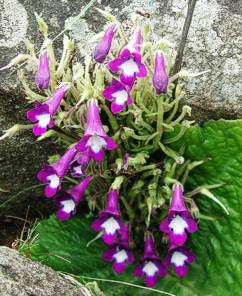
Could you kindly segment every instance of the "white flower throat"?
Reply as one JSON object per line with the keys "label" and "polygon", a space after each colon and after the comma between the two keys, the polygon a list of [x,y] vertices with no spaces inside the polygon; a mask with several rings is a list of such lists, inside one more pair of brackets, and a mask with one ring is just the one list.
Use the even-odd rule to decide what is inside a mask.
{"label": "white flower throat", "polygon": [[182,253],[177,251],[175,251],[172,255],[171,259],[171,263],[175,264],[177,266],[183,266],[185,261],[188,257]]}
{"label": "white flower throat", "polygon": [[117,263],[123,263],[126,259],[127,261],[128,257],[127,253],[124,249],[122,250],[121,250],[112,256],[115,258],[115,259]]}
{"label": "white flower throat", "polygon": [[126,61],[118,67],[123,71],[123,72],[125,75],[130,77],[134,76],[135,73],[139,71],[138,67],[135,61],[132,58]]}
{"label": "white flower throat", "polygon": [[115,99],[115,103],[118,105],[122,105],[126,102],[128,98],[128,94],[127,91],[123,90],[119,90],[121,91],[118,91],[112,94],[112,95]]}
{"label": "white flower throat", "polygon": [[86,146],[90,147],[94,153],[98,153],[101,149],[106,147],[106,142],[102,137],[95,135],[93,136],[91,136],[88,140]]}
{"label": "white flower throat", "polygon": [[60,202],[63,207],[62,210],[67,213],[69,214],[70,213],[75,209],[75,204],[73,200],[71,199],[69,200],[65,200]]}
{"label": "white flower throat", "polygon": [[184,228],[185,230],[188,226],[187,222],[180,216],[178,215],[174,217],[169,224],[169,228],[171,228],[173,230],[174,234],[180,234],[184,233]]}
{"label": "white flower throat", "polygon": [[155,274],[158,270],[157,266],[152,262],[150,261],[148,261],[144,266],[142,270],[145,274],[146,273],[147,276],[154,276]]}
{"label": "white flower throat", "polygon": [[51,188],[57,188],[59,186],[60,182],[60,181],[59,177],[55,174],[47,176],[47,180],[51,182],[49,184]]}
{"label": "white flower throat", "polygon": [[48,113],[46,114],[37,115],[36,117],[38,121],[40,127],[44,128],[47,127],[50,122],[50,114]]}
{"label": "white flower throat", "polygon": [[106,233],[109,234],[113,234],[118,230],[120,229],[119,223],[112,217],[111,217],[105,221],[101,226],[103,227],[101,228],[104,228]]}

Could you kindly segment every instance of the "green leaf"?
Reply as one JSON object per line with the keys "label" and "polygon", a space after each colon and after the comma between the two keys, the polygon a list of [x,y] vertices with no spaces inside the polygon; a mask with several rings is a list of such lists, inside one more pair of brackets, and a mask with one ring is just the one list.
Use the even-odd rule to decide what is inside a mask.
{"label": "green leaf", "polygon": [[[207,122],[203,128],[196,126],[189,129],[183,139],[175,148],[185,144],[187,148],[184,156],[194,161],[207,160],[204,164],[193,169],[185,186],[186,191],[192,190],[199,186],[217,184],[226,184],[218,188],[212,189],[213,194],[230,211],[228,216],[219,205],[209,198],[200,194],[193,197],[202,214],[218,218],[214,221],[201,220],[199,224],[199,231],[190,236],[189,243],[192,251],[197,257],[196,262],[190,266],[189,274],[184,278],[180,279],[172,273],[159,281],[156,289],[182,296],[229,296],[236,296],[241,294],[241,284],[242,274],[241,269],[242,247],[241,222],[242,208],[242,121],[227,121],[222,120]],[[96,236],[90,227],[91,221],[79,216],[77,216],[66,222],[58,222],[54,215],[49,220],[41,222],[37,229],[38,237],[30,249],[30,255],[35,260],[41,261],[57,270],[84,276],[129,282],[135,284],[142,284],[142,280],[134,278],[131,274],[133,266],[120,276],[114,274],[111,268],[111,264],[102,261],[101,254],[105,247],[100,240],[93,242],[88,249],[86,244]],[[137,295],[158,295],[157,292],[128,287],[121,284],[105,282],[100,282],[100,286],[106,295],[110,296]]]}

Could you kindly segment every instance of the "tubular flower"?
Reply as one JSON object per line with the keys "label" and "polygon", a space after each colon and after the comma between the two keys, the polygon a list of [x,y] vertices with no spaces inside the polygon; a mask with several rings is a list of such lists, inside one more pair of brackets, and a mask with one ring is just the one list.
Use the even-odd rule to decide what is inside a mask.
{"label": "tubular flower", "polygon": [[50,80],[50,72],[48,55],[46,50],[45,50],[41,52],[39,58],[39,64],[38,69],[35,76],[35,82],[38,88],[42,90],[48,88]]}
{"label": "tubular flower", "polygon": [[32,122],[38,122],[34,125],[33,129],[33,133],[37,136],[44,134],[47,131],[48,127],[51,128],[54,126],[53,116],[59,108],[61,101],[65,95],[66,90],[70,87],[67,83],[62,83],[64,84],[61,84],[50,98],[49,100],[44,103],[36,103],[34,108],[32,109],[27,112],[27,118]]}
{"label": "tubular flower", "polygon": [[61,183],[64,177],[67,172],[72,161],[77,151],[76,151],[75,147],[72,148],[68,149],[60,159],[56,162],[50,165],[45,165],[43,168],[37,175],[38,179],[42,182],[47,183],[49,184],[45,186],[45,196],[47,197],[51,197],[56,194],[56,193],[60,188]]}
{"label": "tubular flower", "polygon": [[188,268],[187,264],[190,264],[194,262],[196,258],[195,256],[188,251],[183,247],[171,247],[164,261],[164,265],[165,265],[167,269],[170,266],[174,266],[174,271],[178,276],[183,277],[187,274],[188,270]]}
{"label": "tubular flower", "polygon": [[130,40],[128,44],[125,48],[127,48],[132,54],[134,53],[138,53],[140,54],[142,42],[143,40],[141,31],[139,27],[136,27]]}
{"label": "tubular flower", "polygon": [[105,88],[103,92],[103,95],[107,100],[112,101],[111,108],[112,113],[116,114],[124,110],[126,104],[128,105],[132,104],[132,99],[130,95],[130,87],[126,86],[114,78],[113,77],[111,85]]}
{"label": "tubular flower", "polygon": [[155,57],[155,62],[153,78],[153,85],[155,89],[157,94],[159,95],[162,93],[166,93],[167,91],[168,84],[169,80],[166,70],[164,55],[159,51],[157,51]]}
{"label": "tubular flower", "polygon": [[54,201],[58,208],[57,215],[58,219],[61,220],[67,220],[71,217],[69,216],[75,215],[76,211],[76,208],[80,202],[84,195],[85,191],[89,185],[92,179],[92,177],[91,176],[87,176],[78,184],[74,186],[66,192],[63,192],[60,196],[55,198]]}
{"label": "tubular flower", "polygon": [[167,270],[162,264],[158,256],[157,255],[155,250],[153,238],[149,235],[145,238],[144,254],[141,260],[141,264],[137,266],[133,272],[134,275],[138,277],[145,277],[145,282],[147,286],[153,287],[155,286],[158,280],[158,276],[162,277],[166,275],[167,271]]}
{"label": "tubular flower", "polygon": [[123,83],[128,84],[131,88],[136,78],[137,77],[146,77],[147,73],[146,67],[145,66],[141,61],[141,56],[139,53],[135,52],[136,53],[131,53],[129,49],[125,48],[121,52],[118,58],[117,58],[113,60],[108,64],[109,68],[112,72],[116,72],[120,73],[120,78]]}
{"label": "tubular flower", "polygon": [[113,38],[116,31],[117,25],[115,24],[110,24],[112,25],[108,26],[105,32],[103,37],[99,43],[95,47],[93,55],[96,62],[103,63],[105,60],[110,50]]}
{"label": "tubular flower", "polygon": [[128,227],[125,226],[122,230],[118,242],[113,245],[107,250],[103,252],[103,254],[102,258],[107,261],[114,261],[113,266],[113,270],[118,273],[120,273],[124,272],[127,264],[132,264],[134,261],[134,257],[130,249],[129,248],[129,232]]}
{"label": "tubular flower", "polygon": [[110,245],[116,242],[117,235],[117,231],[120,235],[121,234],[124,227],[124,225],[121,220],[119,208],[118,203],[118,192],[115,190],[113,190],[109,192],[106,204],[105,209],[99,213],[99,218],[94,221],[92,225],[93,229],[98,232],[103,231],[102,240],[108,245]]}
{"label": "tubular flower", "polygon": [[80,140],[75,148],[81,152],[88,151],[89,156],[95,161],[101,161],[104,156],[104,150],[113,150],[117,148],[117,144],[112,138],[108,137],[103,128],[100,117],[99,112],[98,102],[94,99],[90,99],[88,103],[87,125],[85,131],[84,135],[81,140]]}
{"label": "tubular flower", "polygon": [[198,228],[197,224],[192,218],[191,213],[187,210],[184,199],[183,194],[183,189],[181,184],[175,184],[173,187],[173,194],[170,208],[168,213],[168,217],[160,224],[160,231],[164,232],[164,233],[168,234],[169,238],[170,244],[178,246],[184,244],[187,239],[187,232],[196,232]]}
{"label": "tubular flower", "polygon": [[85,172],[90,160],[90,159],[89,155],[87,151],[83,151],[85,152],[78,152],[75,157],[74,161],[72,165],[71,171],[71,175],[74,177],[78,177],[82,176],[84,172]]}

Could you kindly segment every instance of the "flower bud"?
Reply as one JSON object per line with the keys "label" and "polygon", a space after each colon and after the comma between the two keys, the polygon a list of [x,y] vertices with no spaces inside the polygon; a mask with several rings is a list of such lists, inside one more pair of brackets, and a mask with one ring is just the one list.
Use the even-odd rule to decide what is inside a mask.
{"label": "flower bud", "polygon": [[35,78],[35,82],[38,88],[42,90],[48,88],[50,81],[50,72],[48,55],[46,50],[45,50],[40,53],[38,70],[36,73]]}
{"label": "flower bud", "polygon": [[99,43],[95,47],[93,55],[96,62],[103,63],[110,50],[114,34],[115,34],[117,26],[116,24],[110,24],[112,25],[108,26],[105,32],[103,37]]}
{"label": "flower bud", "polygon": [[169,80],[168,77],[166,70],[164,55],[159,51],[158,51],[155,56],[155,64],[153,78],[153,85],[156,91],[157,95],[159,95],[162,93],[166,93],[167,91],[168,84]]}

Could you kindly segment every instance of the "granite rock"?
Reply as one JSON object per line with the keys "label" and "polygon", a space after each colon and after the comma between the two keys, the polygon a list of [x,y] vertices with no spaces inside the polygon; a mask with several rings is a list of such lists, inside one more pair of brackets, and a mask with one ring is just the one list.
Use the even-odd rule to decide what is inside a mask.
{"label": "granite rock", "polygon": [[62,276],[50,268],[39,263],[34,262],[27,258],[21,255],[15,250],[5,247],[0,247],[0,295],[3,296],[70,296],[92,296],[85,287],[81,287],[69,279]]}

